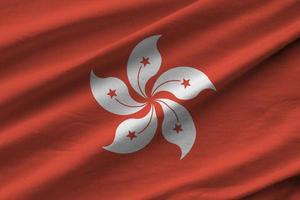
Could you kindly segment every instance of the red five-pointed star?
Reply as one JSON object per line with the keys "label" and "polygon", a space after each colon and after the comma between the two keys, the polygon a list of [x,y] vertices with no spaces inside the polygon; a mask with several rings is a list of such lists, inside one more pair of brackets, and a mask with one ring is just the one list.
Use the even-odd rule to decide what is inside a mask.
{"label": "red five-pointed star", "polygon": [[185,80],[187,79],[183,79],[183,82],[180,84],[184,86],[184,88],[189,87],[187,86],[191,86],[189,82],[190,80],[191,79]]}
{"label": "red five-pointed star", "polygon": [[135,131],[131,132],[132,131],[128,131],[128,135],[126,137],[130,138],[130,140],[132,140],[138,136],[135,135]]}
{"label": "red five-pointed star", "polygon": [[149,59],[148,57],[145,58],[144,56],[141,61],[139,62],[145,66],[148,64],[150,64]]}
{"label": "red five-pointed star", "polygon": [[108,95],[112,98],[115,96],[117,96],[116,91],[116,89],[112,90],[114,89],[109,89],[109,92],[106,94]]}
{"label": "red five-pointed star", "polygon": [[176,131],[177,134],[182,131],[183,131],[182,126],[181,128],[181,124],[175,124],[175,128],[172,130]]}

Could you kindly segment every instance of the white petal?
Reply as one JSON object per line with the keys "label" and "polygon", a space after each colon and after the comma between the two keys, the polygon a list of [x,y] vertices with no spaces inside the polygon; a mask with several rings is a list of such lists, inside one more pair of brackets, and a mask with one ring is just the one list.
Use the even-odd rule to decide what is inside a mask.
{"label": "white petal", "polygon": [[[160,67],[161,63],[161,56],[157,48],[157,42],[160,36],[159,35],[155,35],[147,38],[142,41],[136,45],[131,54],[128,60],[127,68],[127,72],[128,78],[132,86],[135,90],[138,93],[143,96],[146,96],[145,91],[145,86],[148,80],[155,75],[158,71]],[[147,64],[145,65],[140,62],[144,59],[149,60],[149,64],[145,63]]]}
{"label": "white petal", "polygon": [[[122,154],[135,152],[145,147],[151,141],[155,134],[157,127],[157,121],[155,109],[156,108],[152,107],[148,114],[144,117],[139,119],[129,119],[122,122],[118,127],[116,131],[115,137],[112,144],[104,147],[103,148],[109,151],[117,153],[122,153]],[[133,138],[129,137],[130,131]]]}
{"label": "white petal", "polygon": [[[139,103],[133,100],[131,96],[129,94],[128,89],[124,82],[117,78],[113,77],[104,78],[100,78],[95,75],[93,71],[91,71],[90,80],[91,89],[94,97],[101,106],[108,111],[119,115],[126,115],[135,113],[145,107],[145,104]],[[107,94],[111,91],[113,95],[115,93],[116,96]]]}
{"label": "white petal", "polygon": [[201,71],[191,67],[175,67],[163,73],[157,80],[154,85],[152,92],[153,95],[161,91],[166,91],[171,93],[175,95],[179,99],[185,100],[194,98],[196,96],[204,89],[211,89],[216,90],[215,86],[212,83],[206,75]]}
{"label": "white petal", "polygon": [[[181,159],[186,156],[186,155],[191,149],[195,141],[196,135],[196,129],[192,118],[189,112],[181,105],[175,102],[168,99],[158,99],[157,101],[159,102],[163,110],[164,114],[164,118],[162,126],[162,132],[165,139],[171,143],[175,144],[180,147],[181,151]],[[177,131],[175,130],[177,126]]]}

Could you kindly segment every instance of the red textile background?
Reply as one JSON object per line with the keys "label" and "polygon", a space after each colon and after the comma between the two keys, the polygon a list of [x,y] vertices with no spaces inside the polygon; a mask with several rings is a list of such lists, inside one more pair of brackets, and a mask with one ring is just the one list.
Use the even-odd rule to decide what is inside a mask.
{"label": "red textile background", "polygon": [[[157,199],[187,199],[214,200],[237,199],[300,199],[300,40],[300,0],[243,0],[162,1],[72,0],[10,0],[0,2],[0,184],[0,200],[36,199],[40,200]],[[179,160],[179,149],[163,139],[159,128],[153,141],[145,148],[135,153],[123,155],[111,153],[100,148],[111,143],[115,129],[127,117],[110,114],[98,105],[91,94],[89,76],[91,69],[102,75],[119,77],[127,83],[126,66],[128,57],[134,46],[144,38],[157,34],[162,34],[158,44],[163,60],[159,74],[172,67],[182,65],[195,67],[207,74],[217,88],[217,92],[206,91],[191,101],[182,102],[190,111],[197,128],[197,138],[192,150],[183,160]],[[159,125],[163,116],[159,115]]]}

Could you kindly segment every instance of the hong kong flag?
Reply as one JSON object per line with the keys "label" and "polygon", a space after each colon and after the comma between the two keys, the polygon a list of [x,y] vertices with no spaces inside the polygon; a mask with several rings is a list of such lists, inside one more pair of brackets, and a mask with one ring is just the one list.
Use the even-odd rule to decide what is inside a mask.
{"label": "hong kong flag", "polygon": [[266,200],[284,199],[291,200],[300,200],[300,0],[241,1],[231,0],[186,0],[144,1],[134,0],[126,1],[42,0],[36,1],[12,0],[0,2],[0,192],[0,200],[129,200],[136,199],[163,200],[167,199],[186,200],[229,200],[233,199]]}

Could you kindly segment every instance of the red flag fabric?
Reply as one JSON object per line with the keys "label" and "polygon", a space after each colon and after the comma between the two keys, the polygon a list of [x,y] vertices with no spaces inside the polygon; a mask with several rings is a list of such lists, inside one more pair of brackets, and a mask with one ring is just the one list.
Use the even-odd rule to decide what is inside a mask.
{"label": "red flag fabric", "polygon": [[46,200],[153,199],[190,199],[209,200],[244,199],[288,199],[295,200],[300,199],[300,156],[300,41],[300,2],[296,0],[280,0],[260,1],[256,0],[236,1],[232,0],[142,1],[135,0],[125,1],[42,0],[36,1],[13,0],[0,2],[0,67],[0,200],[42,199]]}

